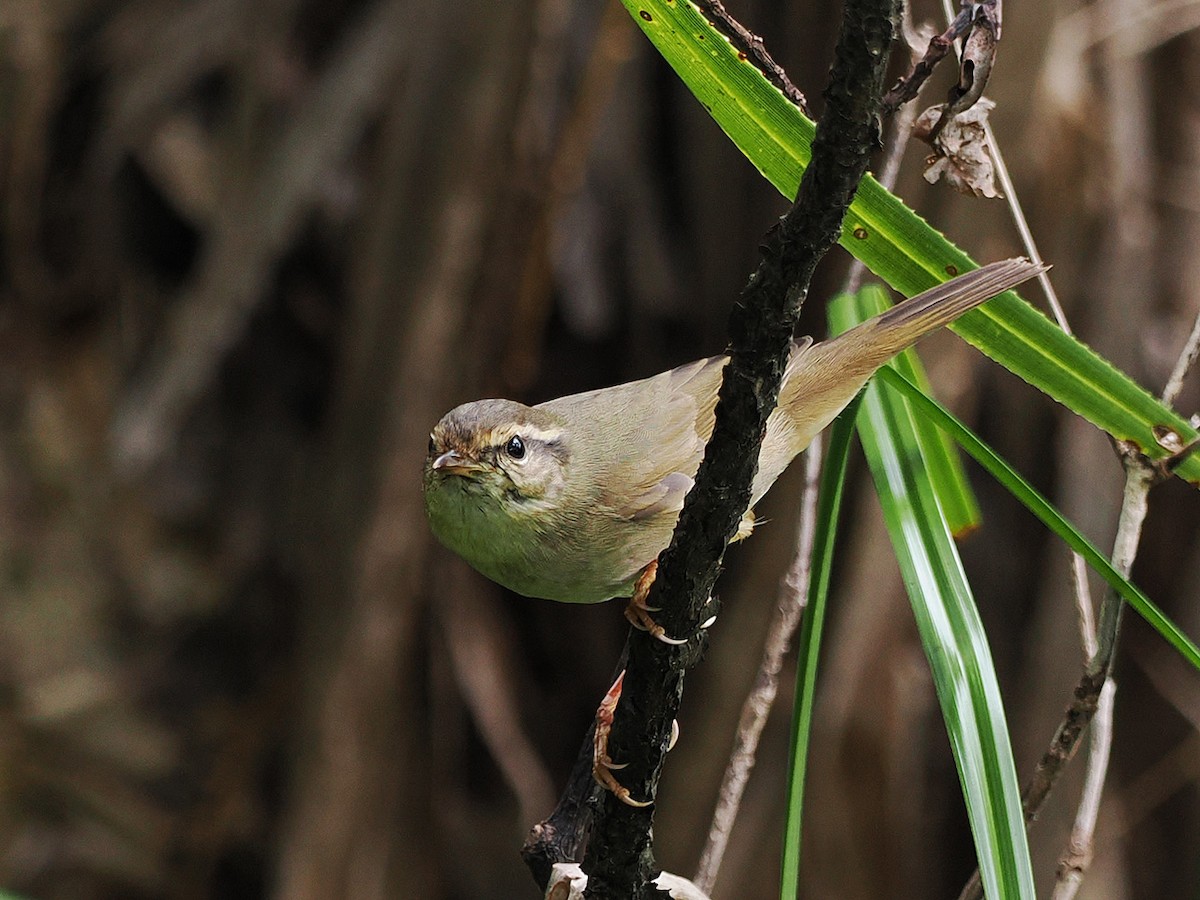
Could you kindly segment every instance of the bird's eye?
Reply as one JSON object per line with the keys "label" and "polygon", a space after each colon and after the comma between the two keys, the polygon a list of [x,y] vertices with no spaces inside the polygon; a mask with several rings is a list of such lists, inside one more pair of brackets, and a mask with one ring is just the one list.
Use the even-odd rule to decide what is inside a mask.
{"label": "bird's eye", "polygon": [[519,435],[513,435],[506,444],[504,449],[508,456],[514,459],[522,459],[526,453],[526,447]]}
{"label": "bird's eye", "polygon": [[436,444],[435,439],[433,434],[431,433],[429,437],[428,448],[428,454],[432,456],[436,450]]}

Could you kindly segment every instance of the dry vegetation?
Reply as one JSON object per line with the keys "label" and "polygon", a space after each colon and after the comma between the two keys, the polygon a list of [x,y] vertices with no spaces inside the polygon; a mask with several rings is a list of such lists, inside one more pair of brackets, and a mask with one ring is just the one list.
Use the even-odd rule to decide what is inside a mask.
{"label": "dry vegetation", "polygon": [[[576,609],[504,595],[430,542],[417,477],[430,425],[453,403],[479,396],[545,397],[643,375],[721,348],[728,306],[751,268],[757,240],[784,207],[679,86],[613,0],[291,2],[4,0],[0,19],[0,886],[43,900],[102,898],[445,898],[534,896],[517,851],[527,827],[547,813],[609,676],[625,632],[617,606]],[[1010,2],[994,85],[996,127],[1076,333],[1154,391],[1162,387],[1200,303],[1200,43],[1184,21],[1117,0],[1086,7]],[[806,844],[809,897],[952,897],[973,865],[971,845],[933,692],[877,511],[859,489],[844,539],[818,711]],[[1087,898],[1183,897],[1200,873],[1200,679],[1132,617],[1122,638],[1113,760]],[[963,547],[998,662],[1020,770],[1027,773],[1048,740],[1082,664],[1065,551],[981,476],[986,523]],[[759,511],[773,522],[731,555],[709,657],[689,681],[680,742],[667,767],[656,831],[661,862],[683,874],[693,869],[792,538],[799,479],[793,472]],[[1112,540],[1122,471],[1106,440],[949,337],[926,345],[940,393],[1103,546]],[[1200,523],[1194,491],[1176,482],[1155,489],[1135,579],[1193,636],[1200,634]],[[770,896],[776,889],[788,697],[771,722],[716,897]],[[821,86],[833,24],[824,4],[729,3],[810,95]],[[926,189],[911,166],[898,190],[981,260],[1020,252],[1002,205]],[[1074,812],[1079,780],[1066,779],[1032,834],[1039,878],[1050,880]],[[845,277],[846,257],[835,251],[822,270],[826,295]],[[1177,404],[1186,415],[1200,406],[1195,376]],[[806,310],[806,328],[822,331],[819,292]]]}

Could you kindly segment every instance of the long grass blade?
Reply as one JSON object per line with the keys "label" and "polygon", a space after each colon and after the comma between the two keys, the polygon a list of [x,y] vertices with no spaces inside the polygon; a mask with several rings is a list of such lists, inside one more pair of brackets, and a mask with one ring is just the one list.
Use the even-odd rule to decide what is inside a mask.
{"label": "long grass blade", "polygon": [[906,397],[924,418],[942,428],[971,456],[1054,533],[1076,552],[1193,666],[1200,670],[1200,648],[1135,585],[1122,576],[1105,556],[1010,465],[959,420],[895,369],[886,367],[880,371],[880,380]]}
{"label": "long grass blade", "polygon": [[829,444],[820,482],[812,565],[806,605],[798,636],[797,683],[795,697],[782,863],[781,896],[784,900],[795,900],[799,888],[803,803],[819,654],[831,574],[834,545],[840,513],[849,449],[855,430],[854,422],[862,396],[853,401],[834,422],[829,430]]}
{"label": "long grass blade", "polygon": [[[857,425],[930,668],[958,772],[985,890],[990,898],[1034,898],[1035,892],[1019,788],[999,687],[985,633],[950,532],[924,468],[923,452],[912,412],[904,400],[873,383],[868,385]],[[857,310],[848,301],[830,306],[835,330],[842,330],[881,310],[880,294],[865,290],[858,295]]]}

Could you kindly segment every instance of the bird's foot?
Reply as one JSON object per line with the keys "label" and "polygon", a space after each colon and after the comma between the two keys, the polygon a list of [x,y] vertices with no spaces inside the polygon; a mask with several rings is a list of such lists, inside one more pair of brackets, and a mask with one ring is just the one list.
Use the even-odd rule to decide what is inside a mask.
{"label": "bird's foot", "polygon": [[[621,695],[625,673],[623,669],[597,709],[592,772],[597,783],[614,794],[618,800],[632,807],[643,808],[652,805],[652,801],[640,801],[633,799],[629,790],[622,785],[612,773],[627,766],[616,763],[609,757],[607,747],[616,708]],[[677,721],[673,720],[671,736],[667,747],[668,751],[673,748],[678,738],[679,730]]]}
{"label": "bird's foot", "polygon": [[616,708],[621,694],[625,672],[623,670],[608,691],[597,709],[592,772],[597,783],[614,794],[618,800],[632,807],[643,808],[651,805],[651,801],[639,801],[632,798],[629,790],[622,785],[612,773],[616,770],[624,768],[626,764],[617,764],[609,757],[607,747]]}
{"label": "bird's foot", "polygon": [[647,605],[646,600],[657,573],[658,563],[655,559],[643,569],[635,583],[633,593],[624,612],[625,617],[634,627],[647,632],[653,637],[664,643],[675,646],[687,643],[685,639],[677,639],[667,636],[664,629],[655,622],[651,614],[658,610]]}

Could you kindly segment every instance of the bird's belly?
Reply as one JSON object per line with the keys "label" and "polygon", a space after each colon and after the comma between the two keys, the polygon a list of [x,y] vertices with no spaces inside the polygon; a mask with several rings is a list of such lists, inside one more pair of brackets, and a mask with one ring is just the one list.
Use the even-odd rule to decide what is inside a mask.
{"label": "bird's belly", "polygon": [[572,603],[596,603],[620,596],[629,596],[639,568],[629,572],[627,563],[611,565],[564,542],[543,535],[534,553],[519,541],[469,541],[466,545],[453,548],[469,563],[482,574],[515,592],[529,597]]}

